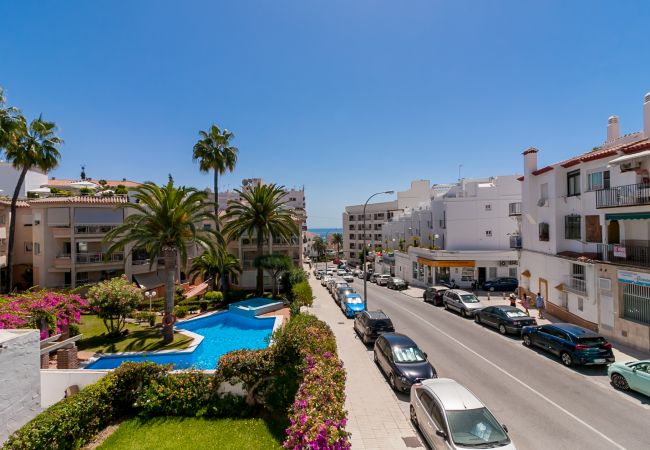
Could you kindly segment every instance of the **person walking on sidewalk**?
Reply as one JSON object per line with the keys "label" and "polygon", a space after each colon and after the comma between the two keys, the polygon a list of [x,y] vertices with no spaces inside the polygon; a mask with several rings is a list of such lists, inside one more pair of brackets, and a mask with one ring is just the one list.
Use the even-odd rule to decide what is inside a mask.
{"label": "person walking on sidewalk", "polygon": [[530,316],[529,311],[530,301],[528,295],[524,294],[523,293],[523,297],[520,302],[520,303],[525,310],[526,314],[529,316]]}
{"label": "person walking on sidewalk", "polygon": [[538,318],[543,319],[544,317],[544,308],[545,304],[544,303],[544,298],[542,297],[540,292],[538,292],[536,299],[536,305],[538,312]]}
{"label": "person walking on sidewalk", "polygon": [[513,293],[512,292],[509,296],[510,306],[515,307],[516,307],[516,295]]}

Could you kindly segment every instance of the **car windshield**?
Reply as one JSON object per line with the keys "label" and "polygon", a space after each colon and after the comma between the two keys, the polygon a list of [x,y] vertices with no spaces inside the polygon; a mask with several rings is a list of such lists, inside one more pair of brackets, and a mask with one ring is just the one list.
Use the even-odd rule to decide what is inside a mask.
{"label": "car windshield", "polygon": [[380,328],[392,327],[392,322],[389,320],[376,320],[372,323],[375,327]]}
{"label": "car windshield", "polygon": [[427,361],[422,351],[417,347],[393,347],[393,353],[394,359],[396,363],[414,363]]}
{"label": "car windshield", "polygon": [[474,295],[470,294],[464,294],[466,295],[461,295],[462,302],[465,303],[479,303],[479,300]]}
{"label": "car windshield", "polygon": [[526,313],[524,311],[518,310],[508,310],[504,312],[508,318],[527,317],[528,317]]}
{"label": "car windshield", "polygon": [[362,297],[358,297],[354,296],[356,297],[346,297],[346,303],[351,304],[362,304],[363,302],[361,298]]}
{"label": "car windshield", "polygon": [[508,436],[491,413],[484,407],[482,408],[463,410],[451,410],[447,411],[447,416],[451,438],[457,445],[473,447],[481,447],[492,444],[507,444],[509,440]]}
{"label": "car windshield", "polygon": [[393,281],[395,283],[403,283],[403,280],[399,278],[394,278]]}

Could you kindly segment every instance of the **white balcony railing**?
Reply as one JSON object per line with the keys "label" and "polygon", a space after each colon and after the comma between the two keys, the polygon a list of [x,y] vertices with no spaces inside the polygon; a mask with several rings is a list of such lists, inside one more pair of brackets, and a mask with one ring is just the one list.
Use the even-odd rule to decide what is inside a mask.
{"label": "white balcony railing", "polygon": [[76,264],[94,264],[109,263],[124,262],[124,253],[120,252],[116,252],[109,255],[105,253],[101,252],[92,253],[88,252],[89,253],[76,253]]}
{"label": "white balcony railing", "polygon": [[572,275],[567,275],[565,285],[566,289],[572,292],[585,295],[587,294],[586,281],[583,277]]}

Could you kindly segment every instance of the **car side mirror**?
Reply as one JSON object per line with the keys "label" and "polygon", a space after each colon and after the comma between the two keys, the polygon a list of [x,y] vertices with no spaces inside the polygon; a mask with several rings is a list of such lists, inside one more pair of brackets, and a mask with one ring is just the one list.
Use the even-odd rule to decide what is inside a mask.
{"label": "car side mirror", "polygon": [[425,357],[426,360],[428,358],[428,354],[425,352],[423,352],[423,356]]}
{"label": "car side mirror", "polygon": [[637,372],[637,368],[635,367],[631,370],[635,373]]}
{"label": "car side mirror", "polygon": [[441,437],[446,440],[447,440],[448,436],[446,432],[443,430],[436,430],[436,435],[437,435]]}
{"label": "car side mirror", "polygon": [[504,424],[502,424],[502,427],[506,433],[509,433],[508,427]]}

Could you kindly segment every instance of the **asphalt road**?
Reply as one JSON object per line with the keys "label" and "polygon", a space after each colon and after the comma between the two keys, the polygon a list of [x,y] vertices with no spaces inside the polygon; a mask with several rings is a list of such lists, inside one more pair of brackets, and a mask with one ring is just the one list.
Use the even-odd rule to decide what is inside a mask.
{"label": "asphalt road", "polygon": [[[564,367],[554,356],[524,347],[519,338],[502,336],[495,330],[477,325],[471,320],[400,293],[368,283],[369,310],[381,309],[390,316],[397,331],[409,335],[425,351],[440,376],[454,379],[472,390],[489,408],[501,422],[507,425],[512,439],[519,449],[588,449],[592,450],[631,449],[650,449],[650,399],[641,395],[618,392],[609,385],[605,369],[593,367],[575,369]],[[404,409],[408,411],[408,395],[398,395]],[[363,282],[355,278],[354,287],[359,292],[363,292]],[[372,358],[372,350],[368,347],[368,356]]]}

